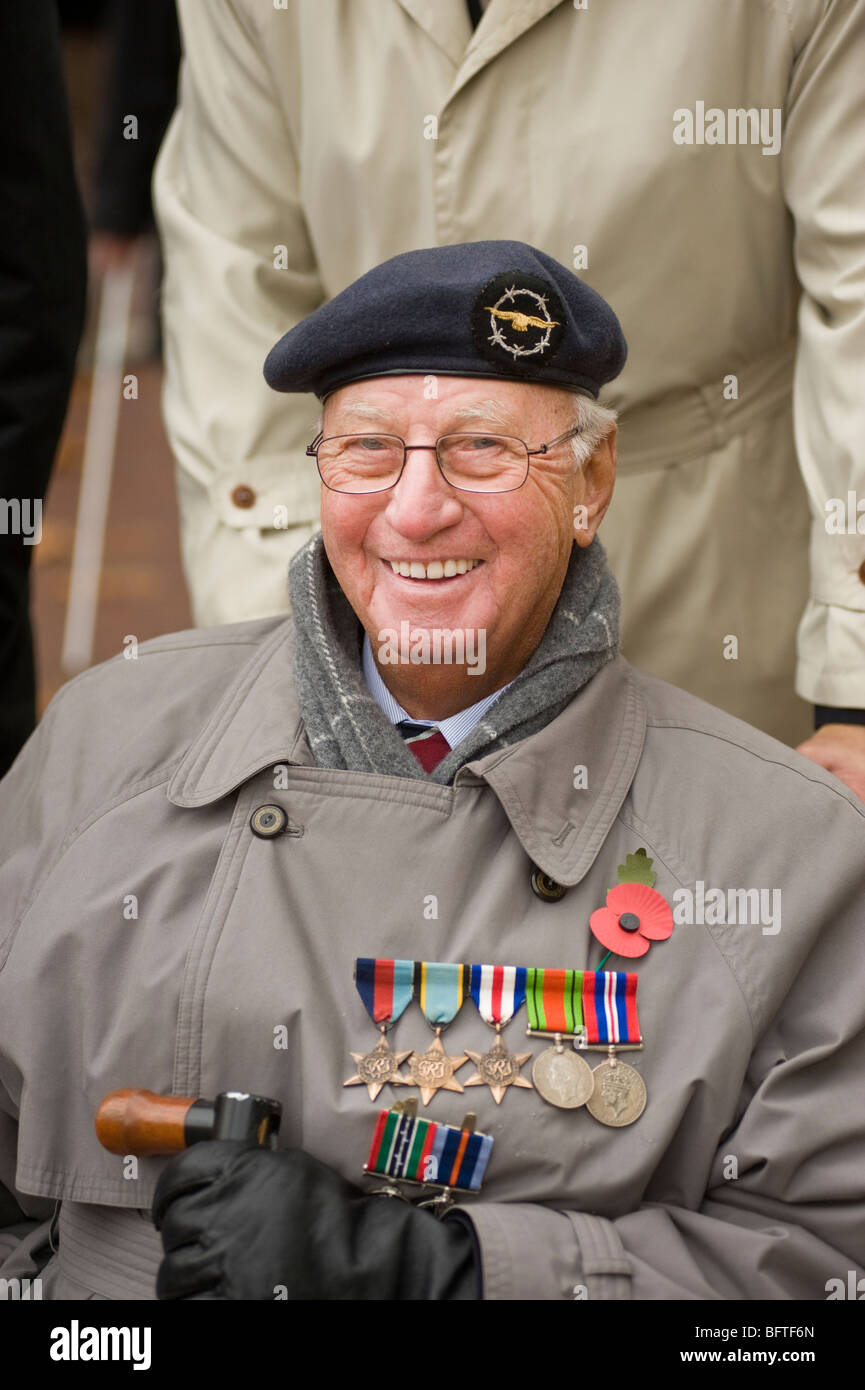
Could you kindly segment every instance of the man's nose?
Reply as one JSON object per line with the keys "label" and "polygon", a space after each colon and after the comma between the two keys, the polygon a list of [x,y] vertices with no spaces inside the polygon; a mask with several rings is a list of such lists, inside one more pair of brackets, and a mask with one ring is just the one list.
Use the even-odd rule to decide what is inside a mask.
{"label": "man's nose", "polygon": [[399,481],[390,492],[388,507],[388,518],[392,525],[407,537],[418,538],[456,523],[461,517],[463,504],[441,473],[437,460],[435,443],[423,444],[407,444],[405,465]]}

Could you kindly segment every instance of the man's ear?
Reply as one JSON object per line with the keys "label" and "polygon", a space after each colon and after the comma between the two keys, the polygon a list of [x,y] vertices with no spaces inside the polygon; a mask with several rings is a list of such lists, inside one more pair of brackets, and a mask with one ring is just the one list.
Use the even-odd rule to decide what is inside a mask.
{"label": "man's ear", "polygon": [[616,475],[617,461],[617,427],[614,423],[609,432],[582,466],[577,492],[579,496],[579,513],[575,508],[575,524],[574,539],[579,546],[586,547],[591,543],[610,504]]}

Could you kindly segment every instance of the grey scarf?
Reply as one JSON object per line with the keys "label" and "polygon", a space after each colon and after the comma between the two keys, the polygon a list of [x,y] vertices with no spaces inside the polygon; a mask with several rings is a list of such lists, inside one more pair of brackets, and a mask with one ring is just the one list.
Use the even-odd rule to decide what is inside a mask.
{"label": "grey scarf", "polygon": [[311,750],[318,766],[403,776],[450,785],[460,767],[479,755],[521,740],[540,730],[562,711],[574,695],[618,652],[620,593],[597,538],[585,550],[574,547],[562,589],[545,633],[526,666],[470,733],[427,775],[368,691],[361,666],[362,627],[339,586],[325,554],[320,532],[291,561],[289,587],[296,634],[296,675],[299,701]]}

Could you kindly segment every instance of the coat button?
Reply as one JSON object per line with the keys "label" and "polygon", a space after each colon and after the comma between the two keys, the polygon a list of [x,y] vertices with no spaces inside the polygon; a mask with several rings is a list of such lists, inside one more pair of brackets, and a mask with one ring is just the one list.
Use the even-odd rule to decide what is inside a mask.
{"label": "coat button", "polygon": [[266,804],[256,809],[253,813],[250,820],[250,826],[254,834],[261,838],[272,838],[284,832],[288,822],[287,813],[278,805]]}
{"label": "coat button", "polygon": [[236,507],[244,509],[252,508],[257,500],[255,491],[247,485],[241,484],[234,487],[230,495],[231,500]]}
{"label": "coat button", "polygon": [[858,575],[859,579],[862,584],[865,585],[865,560],[859,565]]}
{"label": "coat button", "polygon": [[551,878],[539,869],[535,869],[531,877],[531,886],[533,891],[542,901],[553,902],[562,900],[568,889]]}

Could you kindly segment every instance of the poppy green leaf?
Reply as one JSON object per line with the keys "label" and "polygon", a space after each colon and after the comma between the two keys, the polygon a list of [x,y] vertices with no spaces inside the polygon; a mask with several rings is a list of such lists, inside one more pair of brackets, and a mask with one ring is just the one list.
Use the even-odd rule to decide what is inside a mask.
{"label": "poppy green leaf", "polygon": [[627,883],[642,883],[653,888],[658,875],[652,870],[653,860],[647,856],[645,848],[641,848],[634,853],[630,853],[626,857],[625,863],[618,866],[618,879],[620,884]]}

